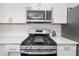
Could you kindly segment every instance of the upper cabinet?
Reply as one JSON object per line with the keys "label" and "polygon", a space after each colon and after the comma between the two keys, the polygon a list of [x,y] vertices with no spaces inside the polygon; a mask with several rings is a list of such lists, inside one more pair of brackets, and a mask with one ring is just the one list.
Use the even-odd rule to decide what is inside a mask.
{"label": "upper cabinet", "polygon": [[6,9],[7,9],[6,4],[0,3],[0,23],[8,23],[9,22],[9,18],[10,16]]}
{"label": "upper cabinet", "polygon": [[52,7],[52,3],[27,3],[26,5],[26,9],[31,10],[50,10],[54,7]]}
{"label": "upper cabinet", "polygon": [[14,4],[9,4],[12,5],[8,8],[10,8],[10,13],[12,21],[12,23],[25,23],[25,4],[21,3],[18,4],[18,3]]}
{"label": "upper cabinet", "polygon": [[0,4],[0,23],[25,23],[25,4],[21,3],[3,3],[5,4]]}
{"label": "upper cabinet", "polygon": [[54,3],[53,6],[53,23],[55,23],[66,24],[67,22],[67,4],[63,3]]}
{"label": "upper cabinet", "polygon": [[79,3],[68,3],[67,6],[69,8],[73,8],[79,5]]}
{"label": "upper cabinet", "polygon": [[26,10],[52,10],[52,16],[51,20],[52,18],[52,23],[55,23],[58,24],[56,23],[61,24],[67,24],[67,8],[70,7],[74,7],[78,5],[78,4],[64,3],[25,3],[27,4],[23,3],[0,3],[0,23],[26,23],[26,19],[27,13],[26,15]]}
{"label": "upper cabinet", "polygon": [[73,8],[79,5],[79,3],[54,3],[53,6],[53,23],[66,24],[67,24],[67,8]]}

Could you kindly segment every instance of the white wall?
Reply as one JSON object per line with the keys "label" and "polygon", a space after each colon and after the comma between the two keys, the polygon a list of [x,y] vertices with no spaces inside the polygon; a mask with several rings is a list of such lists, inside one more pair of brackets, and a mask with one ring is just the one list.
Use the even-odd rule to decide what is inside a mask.
{"label": "white wall", "polygon": [[29,29],[34,28],[38,28],[49,29],[52,33],[53,30],[57,30],[56,31],[59,37],[60,35],[61,37],[61,25],[57,25],[49,24],[27,24],[25,25],[0,25],[0,35],[3,36],[3,35],[7,36],[8,35],[19,36],[27,34]]}
{"label": "white wall", "polygon": [[58,35],[56,36],[61,36],[61,25],[57,25],[49,24],[30,24],[26,25],[27,29],[31,28],[35,28],[39,29],[37,28],[49,29],[51,33],[54,29],[56,31]]}

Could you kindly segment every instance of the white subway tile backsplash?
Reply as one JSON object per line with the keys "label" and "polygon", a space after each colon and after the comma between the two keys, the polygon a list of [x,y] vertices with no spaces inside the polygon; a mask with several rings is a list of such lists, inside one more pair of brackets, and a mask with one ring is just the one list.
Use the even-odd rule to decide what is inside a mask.
{"label": "white subway tile backsplash", "polygon": [[45,29],[49,29],[51,33],[54,29],[56,31],[57,35],[57,36],[61,36],[61,25],[57,25],[49,24],[27,24],[25,25],[0,25],[0,35],[14,35],[12,36],[21,35],[27,35],[28,34],[28,30],[32,28],[36,28],[36,29],[40,28]]}

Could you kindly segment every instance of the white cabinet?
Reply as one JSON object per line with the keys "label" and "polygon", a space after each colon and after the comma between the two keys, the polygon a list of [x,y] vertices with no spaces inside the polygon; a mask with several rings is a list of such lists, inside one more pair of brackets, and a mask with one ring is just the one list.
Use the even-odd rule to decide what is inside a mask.
{"label": "white cabinet", "polygon": [[25,23],[25,4],[21,3],[12,3],[14,4],[10,4],[10,15],[12,19],[12,23]]}
{"label": "white cabinet", "polygon": [[[6,4],[3,3],[0,3],[0,23],[9,23],[9,18],[10,16],[9,16],[9,13],[8,13],[9,12],[7,7]],[[8,12],[7,11],[8,11]]]}
{"label": "white cabinet", "polygon": [[2,3],[4,4],[0,4],[0,9],[1,7],[0,12],[0,23],[25,23],[25,4],[23,3]]}
{"label": "white cabinet", "polygon": [[79,3],[68,3],[67,6],[69,8],[73,8],[79,5]]}
{"label": "white cabinet", "polygon": [[8,56],[8,54],[6,44],[0,44],[0,56]]}
{"label": "white cabinet", "polygon": [[43,3],[41,4],[42,8],[44,8],[46,10],[52,10],[53,6],[53,4],[51,3]]}
{"label": "white cabinet", "polygon": [[31,10],[51,10],[52,8],[52,3],[27,3],[26,5],[26,9]]}
{"label": "white cabinet", "polygon": [[62,24],[62,23],[66,24],[67,22],[67,4],[63,3],[54,3],[53,6],[53,16],[52,14],[53,18],[53,23],[58,23]]}
{"label": "white cabinet", "polygon": [[57,47],[57,56],[76,56],[76,44],[58,44]]}
{"label": "white cabinet", "polygon": [[20,56],[20,44],[12,43],[14,44],[10,43],[12,44],[8,44],[4,43],[6,44],[0,44],[0,56]]}
{"label": "white cabinet", "polygon": [[20,56],[20,44],[8,44],[7,47],[8,56]]}
{"label": "white cabinet", "polygon": [[[52,21],[53,19],[53,23],[67,23],[67,4],[65,3],[25,3],[27,4],[23,3],[0,3],[0,23],[26,23],[26,9],[35,10],[52,10],[53,12],[52,17],[53,17]],[[53,11],[52,9],[53,7]]]}

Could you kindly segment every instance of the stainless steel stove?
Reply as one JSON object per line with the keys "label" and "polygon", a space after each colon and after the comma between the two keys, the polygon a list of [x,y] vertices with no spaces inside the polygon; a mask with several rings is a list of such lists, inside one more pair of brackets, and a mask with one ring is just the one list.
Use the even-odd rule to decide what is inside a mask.
{"label": "stainless steel stove", "polygon": [[39,29],[40,30],[34,29],[33,29],[29,31],[29,37],[24,40],[21,44],[21,48],[20,46],[21,52],[21,56],[56,56],[57,54],[57,46],[55,42],[53,42],[55,41],[51,39],[49,35],[49,30],[45,30]]}

